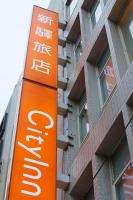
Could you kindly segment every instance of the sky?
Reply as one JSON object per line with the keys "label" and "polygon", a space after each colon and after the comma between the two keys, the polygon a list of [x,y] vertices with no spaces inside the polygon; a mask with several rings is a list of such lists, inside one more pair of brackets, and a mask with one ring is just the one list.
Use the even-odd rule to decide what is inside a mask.
{"label": "sky", "polygon": [[0,123],[2,119],[8,103],[16,83],[17,83],[18,79],[23,70],[25,61],[26,51],[30,26],[33,5],[37,5],[41,7],[47,8],[49,4],[50,0],[1,0],[0,5],[0,60]]}

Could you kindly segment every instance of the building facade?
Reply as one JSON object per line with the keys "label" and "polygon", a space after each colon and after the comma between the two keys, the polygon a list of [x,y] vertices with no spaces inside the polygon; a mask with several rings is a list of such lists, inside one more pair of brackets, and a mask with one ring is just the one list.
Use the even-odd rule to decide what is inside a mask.
{"label": "building facade", "polygon": [[57,171],[58,175],[57,186],[58,186],[57,199],[60,200],[118,200],[133,199],[133,170],[132,166],[133,156],[133,0],[67,0],[63,1],[57,0],[51,0],[49,9],[59,12],[59,64],[58,85],[60,89],[58,89],[59,94],[58,117],[58,167]]}
{"label": "building facade", "polygon": [[[59,36],[58,77],[58,109],[57,164],[57,200],[129,200],[133,199],[133,0],[52,0],[48,8],[59,13]],[[14,140],[12,136],[17,118],[21,84],[21,81],[16,87],[7,108],[6,113],[0,126],[0,199],[3,200],[5,195],[8,191],[7,179],[9,179],[8,170],[10,166],[10,154],[12,150],[12,144]]]}

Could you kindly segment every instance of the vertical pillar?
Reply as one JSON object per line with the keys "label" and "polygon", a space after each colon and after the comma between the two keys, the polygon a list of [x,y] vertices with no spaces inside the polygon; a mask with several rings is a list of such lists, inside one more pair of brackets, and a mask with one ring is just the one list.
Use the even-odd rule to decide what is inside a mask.
{"label": "vertical pillar", "polygon": [[126,130],[125,128],[128,144],[129,150],[132,163],[133,163],[133,108],[129,106],[126,104],[122,107],[124,108],[122,110],[124,121],[125,126]]}

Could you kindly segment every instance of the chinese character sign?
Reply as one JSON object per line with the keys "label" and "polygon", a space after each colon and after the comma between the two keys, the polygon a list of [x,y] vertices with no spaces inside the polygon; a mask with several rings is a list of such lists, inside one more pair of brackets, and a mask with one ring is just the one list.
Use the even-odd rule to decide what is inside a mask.
{"label": "chinese character sign", "polygon": [[40,84],[33,83],[25,79],[23,82],[22,92],[18,122],[17,130],[16,135],[16,139],[12,169],[11,179],[10,184],[9,195],[8,200],[56,200],[56,129],[57,97],[57,90],[51,88],[45,87]]}
{"label": "chinese character sign", "polygon": [[26,61],[24,74],[24,78],[32,80],[39,83],[51,86],[57,88],[57,68],[58,48],[58,15],[55,13],[41,8],[34,5],[32,20],[30,33],[28,45]]}

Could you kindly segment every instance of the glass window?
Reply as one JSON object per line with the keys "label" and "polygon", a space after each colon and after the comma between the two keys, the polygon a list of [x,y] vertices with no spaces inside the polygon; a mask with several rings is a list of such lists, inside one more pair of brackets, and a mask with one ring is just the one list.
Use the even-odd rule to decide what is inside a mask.
{"label": "glass window", "polygon": [[126,169],[124,173],[122,175],[120,179],[116,185],[116,190],[118,198],[118,200],[132,200],[133,198],[133,169],[131,164],[129,164],[129,165]]}
{"label": "glass window", "polygon": [[68,117],[65,117],[64,120],[64,128],[63,126],[64,130],[64,134],[67,134],[68,132]]}
{"label": "glass window", "polygon": [[113,170],[114,178],[117,178],[129,161],[130,159],[129,151],[128,147],[127,140],[123,140],[118,147],[115,152],[113,156],[112,157]]}
{"label": "glass window", "polygon": [[133,8],[132,10],[133,6],[133,1],[130,1],[130,2],[123,15],[120,21],[120,25],[121,29],[124,42],[124,50],[127,54],[129,62],[130,64],[133,60]]}
{"label": "glass window", "polygon": [[74,51],[75,55],[75,59],[76,63],[77,63],[79,59],[82,52],[81,41],[81,37],[79,36],[75,46],[75,50]]}
{"label": "glass window", "polygon": [[101,4],[100,6],[100,1],[98,0],[96,0],[94,4],[92,6],[90,10],[91,19],[92,23],[93,28],[99,20],[102,13]]}
{"label": "glass window", "polygon": [[107,98],[109,96],[116,85],[116,80],[114,71],[112,61],[112,57],[111,59],[109,47],[107,47],[104,52],[99,62],[98,63],[98,83],[100,87],[100,91],[102,99],[102,105],[103,105]]}
{"label": "glass window", "polygon": [[133,40],[133,20],[130,24],[129,29]]}
{"label": "glass window", "polygon": [[71,16],[75,8],[78,1],[79,0],[72,0],[72,1],[70,5],[70,16]]}
{"label": "glass window", "polygon": [[128,164],[130,160],[130,156],[128,146],[127,141],[125,138],[120,144],[114,153],[114,154],[112,157],[112,164],[113,172],[114,182],[116,190],[117,199],[120,200],[129,200],[133,199],[133,170],[131,164]]}
{"label": "glass window", "polygon": [[5,131],[5,130],[7,119],[8,114],[6,113],[4,116],[4,117],[0,125],[0,140],[1,140]]}
{"label": "glass window", "polygon": [[2,156],[3,144],[3,140],[0,140],[0,172],[1,174],[1,170],[2,160]]}
{"label": "glass window", "polygon": [[80,99],[79,108],[79,120],[80,136],[80,142],[81,144],[89,131],[89,125],[87,111],[88,109],[87,108],[86,95],[85,95]]}
{"label": "glass window", "polygon": [[88,193],[85,195],[84,200],[94,200],[95,199],[94,196],[94,190],[93,186],[92,186]]}
{"label": "glass window", "polygon": [[0,172],[1,172],[2,158],[3,145],[4,137],[5,130],[7,119],[8,114],[6,113],[0,125]]}

